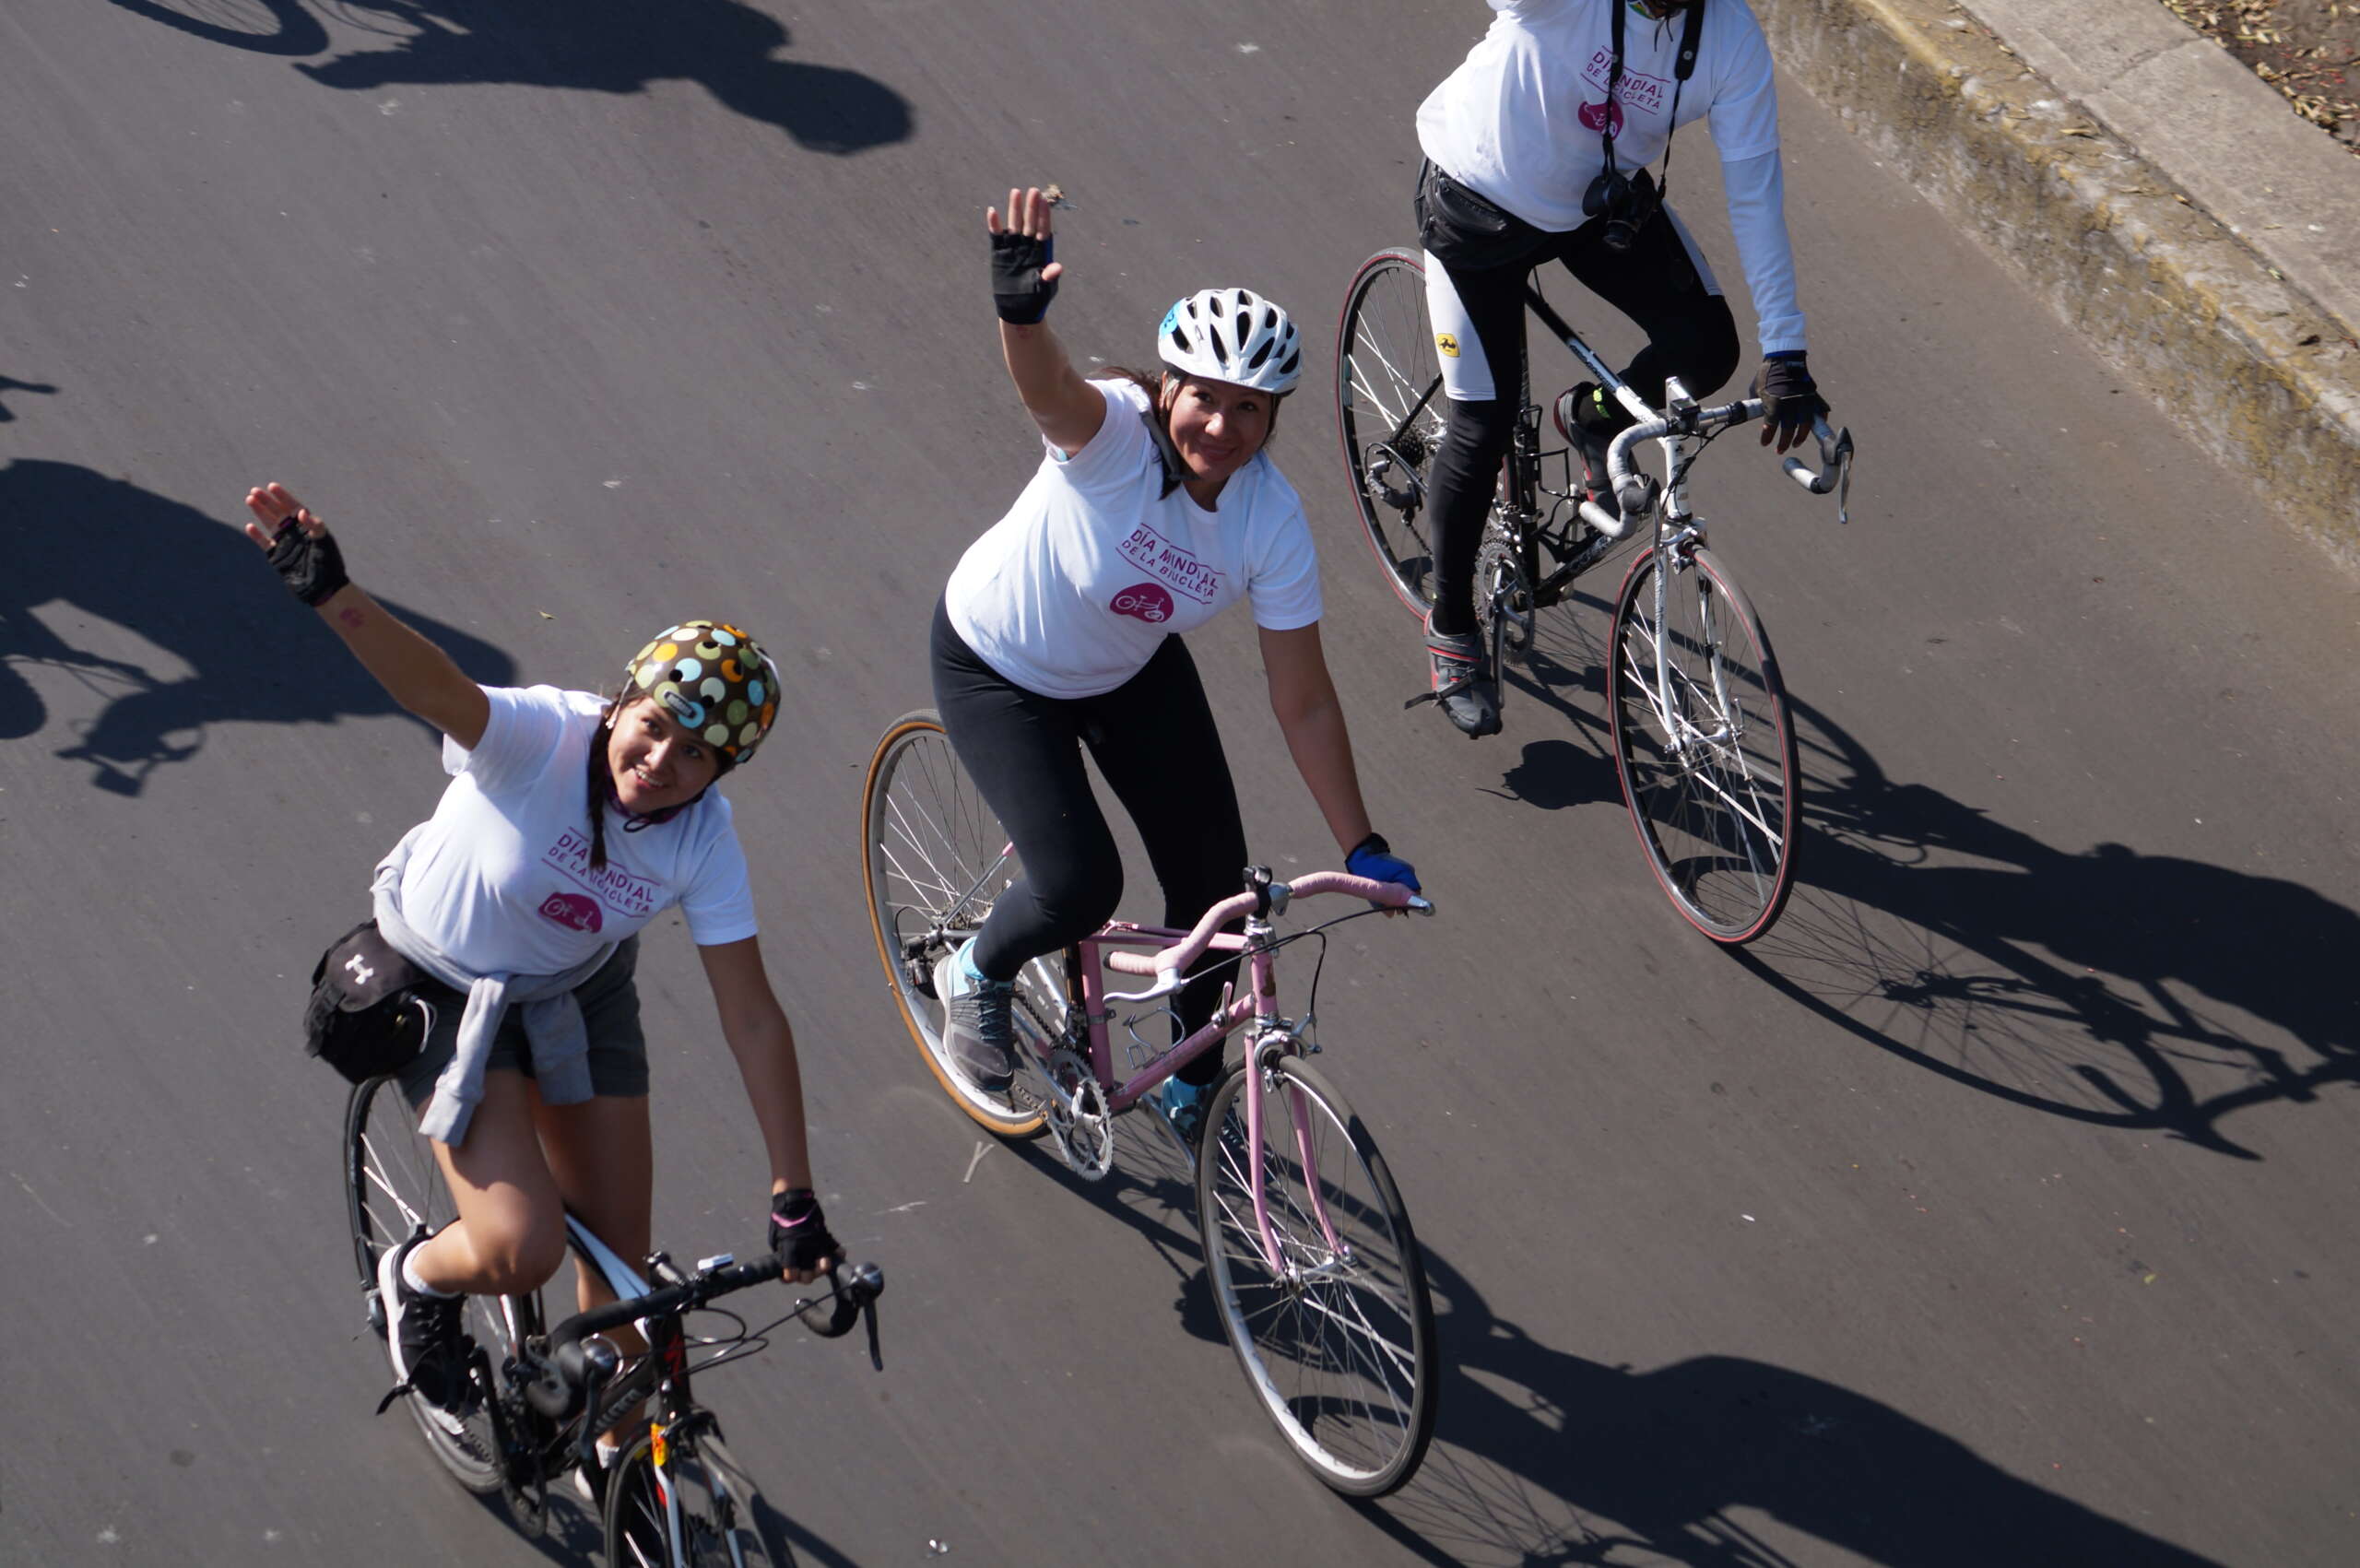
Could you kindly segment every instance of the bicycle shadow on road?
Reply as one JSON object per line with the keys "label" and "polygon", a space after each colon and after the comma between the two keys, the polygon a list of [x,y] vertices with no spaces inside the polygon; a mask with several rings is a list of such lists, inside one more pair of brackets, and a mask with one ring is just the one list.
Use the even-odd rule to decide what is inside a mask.
{"label": "bicycle shadow on road", "polygon": [[[1423,1560],[1447,1568],[1618,1562],[1650,1554],[1697,1568],[1790,1568],[1790,1561],[1729,1514],[1750,1509],[1871,1562],[1899,1568],[1992,1568],[1992,1564],[2071,1562],[2131,1568],[2218,1568],[2205,1560],[2004,1472],[1958,1442],[1889,1406],[1811,1375],[1740,1357],[1703,1356],[1643,1373],[1556,1350],[1496,1315],[1461,1273],[1429,1244],[1421,1247],[1435,1304],[1443,1375],[1435,1440],[1418,1475],[1393,1497],[1353,1505],[1373,1526]],[[1118,1120],[1118,1164],[1104,1181],[1081,1181],[1044,1145],[1017,1146],[1025,1161],[1141,1234],[1180,1281],[1174,1310],[1190,1334],[1225,1344],[1195,1231],[1193,1172],[1144,1111]]]}
{"label": "bicycle shadow on road", "polygon": [[[90,784],[111,793],[137,796],[156,769],[196,755],[208,727],[225,722],[313,724],[400,712],[314,616],[293,602],[249,542],[211,514],[79,466],[20,458],[0,471],[0,741],[26,739],[51,728],[53,715],[24,671],[33,666],[63,670],[103,700],[100,712],[56,757],[91,765]],[[389,603],[477,679],[501,685],[514,678],[513,662],[490,643]]]}
{"label": "bicycle shadow on road", "polygon": [[1573,739],[1551,736],[1524,742],[1519,759],[1502,774],[1501,787],[1487,792],[1548,810],[1621,801],[1621,795],[1604,710],[1606,628],[1613,611],[1611,604],[1586,594],[1569,593],[1563,602],[1540,613],[1530,651],[1524,658],[1507,660],[1502,672],[1503,719],[1507,731],[1549,723],[1532,710],[1534,701],[1552,711],[1572,727]]}
{"label": "bicycle shadow on road", "polygon": [[2309,1102],[2333,1085],[2360,1083],[2360,1005],[2343,974],[2360,948],[2360,914],[2301,884],[2107,842],[2068,853],[1925,784],[1893,783],[1861,747],[1823,714],[1790,697],[1805,773],[1796,890],[1779,925],[1736,957],[1763,979],[1849,1032],[1906,1059],[2004,1100],[2093,1125],[2161,1131],[2234,1158],[2261,1158],[2222,1130],[2229,1114],[2271,1102]]}
{"label": "bicycle shadow on road", "polygon": [[[791,42],[786,27],[742,0],[678,0],[654,6],[632,0],[344,0],[332,14],[338,19],[385,36],[385,42],[294,68],[324,87],[369,91],[394,85],[503,84],[612,94],[638,94],[658,80],[696,81],[726,109],[783,130],[806,150],[842,156],[909,139],[914,122],[910,103],[894,89],[858,71],[774,57]],[[231,35],[215,41],[279,53],[311,53],[329,47],[326,32],[286,0],[272,0],[286,26],[266,41],[241,43]],[[159,7],[143,0],[127,7],[152,16]]]}
{"label": "bicycle shadow on road", "polygon": [[1356,1505],[1364,1517],[1396,1541],[1435,1565],[1599,1564],[1663,1559],[1698,1568],[1785,1568],[1793,1562],[1731,1513],[1748,1509],[1872,1563],[1909,1568],[1984,1568],[2014,1563],[2104,1563],[2115,1568],[2201,1568],[2211,1562],[2002,1471],[1960,1442],[1887,1405],[1815,1376],[1742,1357],[1703,1355],[1644,1372],[1590,1360],[1541,1344],[1517,1325],[1499,1319],[1460,1274],[1429,1248],[1424,1256],[1436,1303],[1445,1370],[1435,1443],[1417,1478],[1393,1497]]}
{"label": "bicycle shadow on road", "polygon": [[1196,1191],[1193,1163],[1158,1120],[1154,1107],[1144,1104],[1117,1118],[1115,1167],[1103,1180],[1088,1181],[1072,1172],[1047,1140],[1009,1145],[1021,1159],[1074,1195],[1137,1232],[1172,1273],[1177,1291],[1173,1309],[1183,1329],[1198,1338],[1226,1348],[1228,1341],[1214,1304],[1196,1221]]}

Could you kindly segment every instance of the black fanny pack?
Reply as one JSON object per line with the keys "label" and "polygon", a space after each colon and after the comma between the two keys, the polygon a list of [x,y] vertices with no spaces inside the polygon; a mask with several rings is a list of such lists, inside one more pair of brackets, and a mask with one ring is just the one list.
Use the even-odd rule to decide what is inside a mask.
{"label": "black fanny pack", "polygon": [[417,1059],[434,1023],[434,1008],[450,991],[386,943],[372,920],[352,929],[325,950],[313,974],[313,988],[304,1017],[305,1048],[355,1084],[396,1072]]}
{"label": "black fanny pack", "polygon": [[1438,260],[1455,269],[1483,270],[1530,262],[1546,249],[1553,237],[1503,208],[1451,177],[1428,159],[1422,168],[1414,206],[1422,246]]}

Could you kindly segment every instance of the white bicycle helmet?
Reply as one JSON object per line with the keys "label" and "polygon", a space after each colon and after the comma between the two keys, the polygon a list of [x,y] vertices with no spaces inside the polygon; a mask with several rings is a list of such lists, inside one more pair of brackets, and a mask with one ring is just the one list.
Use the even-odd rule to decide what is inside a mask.
{"label": "white bicycle helmet", "polygon": [[1242,385],[1276,395],[1289,392],[1301,378],[1302,360],[1299,331],[1282,308],[1245,289],[1207,289],[1176,302],[1167,312],[1158,332],[1161,360],[1178,371]]}

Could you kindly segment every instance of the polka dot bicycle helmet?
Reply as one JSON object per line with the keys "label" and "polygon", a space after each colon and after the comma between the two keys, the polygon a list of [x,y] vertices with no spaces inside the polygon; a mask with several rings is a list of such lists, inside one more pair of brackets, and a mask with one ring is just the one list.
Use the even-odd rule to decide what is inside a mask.
{"label": "polka dot bicycle helmet", "polygon": [[626,699],[634,694],[651,695],[687,728],[733,766],[749,760],[777,714],[779,683],[775,667],[752,637],[727,623],[699,619],[681,622],[662,631],[633,656],[627,669]]}
{"label": "polka dot bicycle helmet", "polygon": [[1159,328],[1160,358],[1175,370],[1280,395],[1291,390],[1300,379],[1302,361],[1299,331],[1282,308],[1245,289],[1207,289],[1174,303]]}

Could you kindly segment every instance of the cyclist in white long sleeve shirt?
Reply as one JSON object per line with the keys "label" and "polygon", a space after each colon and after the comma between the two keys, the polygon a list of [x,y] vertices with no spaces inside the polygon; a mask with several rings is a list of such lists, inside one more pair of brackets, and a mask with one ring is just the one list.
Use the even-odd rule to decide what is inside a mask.
{"label": "cyclist in white long sleeve shirt", "polygon": [[[1436,599],[1426,626],[1432,694],[1453,724],[1472,737],[1498,731],[1496,672],[1486,667],[1472,604],[1473,561],[1520,395],[1525,350],[1522,285],[1532,267],[1552,259],[1646,331],[1649,341],[1621,374],[1642,398],[1659,403],[1668,375],[1702,398],[1728,383],[1741,357],[1733,317],[1709,266],[1646,167],[1667,157],[1674,128],[1709,116],[1739,256],[1757,316],[1764,367],[1755,387],[1773,406],[1762,440],[1785,453],[1827,408],[1811,376],[1784,211],[1775,79],[1766,41],[1745,0],[1487,0],[1497,15],[1483,38],[1419,108],[1416,124],[1424,159],[1417,196],[1429,308],[1444,373],[1448,428],[1429,477]],[[1631,417],[1594,383],[1583,382],[1558,397],[1555,420],[1602,490],[1604,447]]]}

